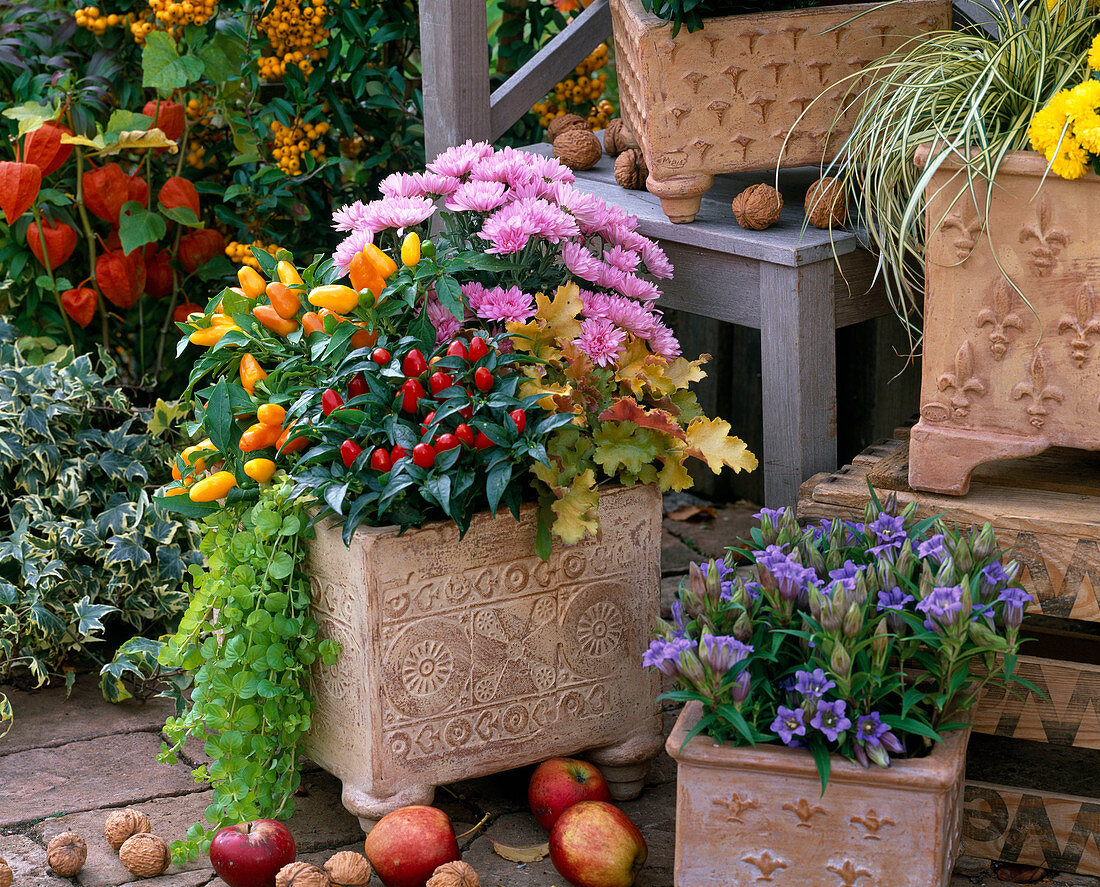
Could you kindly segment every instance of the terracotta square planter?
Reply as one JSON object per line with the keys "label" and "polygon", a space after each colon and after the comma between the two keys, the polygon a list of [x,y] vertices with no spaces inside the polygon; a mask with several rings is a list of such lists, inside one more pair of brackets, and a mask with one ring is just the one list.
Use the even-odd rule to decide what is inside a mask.
{"label": "terracotta square planter", "polygon": [[682,748],[685,737],[701,715],[700,704],[692,703],[681,714],[665,747],[678,764],[675,887],[731,887],[763,882],[788,887],[946,887],[960,845],[963,781],[968,731],[950,733],[928,758],[895,762],[889,769],[868,769],[834,756],[828,788],[823,796],[812,756],[808,752],[773,745],[741,748],[718,745],[705,736],[695,737]]}
{"label": "terracotta square planter", "polygon": [[951,0],[904,0],[882,5],[864,3],[710,18],[693,34],[685,28],[673,39],[671,25],[645,11],[640,0],[610,0],[622,112],[639,141],[650,171],[647,188],[661,199],[663,211],[672,222],[692,222],[716,174],[766,170],[781,166],[818,166],[833,159],[851,129],[858,107],[842,107],[852,76],[872,61],[897,49],[912,37],[951,26]]}
{"label": "terracotta square planter", "polygon": [[[1100,176],[1092,174],[1070,182],[1048,172],[1046,160],[1036,152],[1010,152],[999,168],[987,211],[988,181],[976,180],[972,198],[966,176],[955,163],[944,163],[928,183],[925,310],[920,420],[911,434],[909,481],[914,489],[965,495],[973,469],[983,462],[1034,455],[1054,445],[1100,451],[1100,267],[1096,246],[1100,220]],[[920,149],[917,162],[923,165],[928,150]]]}
{"label": "terracotta square planter", "polygon": [[535,555],[535,507],[524,507],[520,523],[509,514],[476,516],[464,539],[452,523],[436,523],[399,535],[398,528],[359,528],[348,551],[335,525],[319,526],[307,563],[320,632],[343,646],[336,666],[315,668],[310,685],[316,707],[304,751],[343,782],[343,805],[368,827],[385,813],[410,803],[430,803],[436,786],[581,752],[601,766],[617,798],[638,795],[649,762],[662,746],[658,675],[640,665],[659,606],[660,577],[661,495],[653,486],[605,490],[599,499],[600,536],[566,549],[558,545],[546,564]]}

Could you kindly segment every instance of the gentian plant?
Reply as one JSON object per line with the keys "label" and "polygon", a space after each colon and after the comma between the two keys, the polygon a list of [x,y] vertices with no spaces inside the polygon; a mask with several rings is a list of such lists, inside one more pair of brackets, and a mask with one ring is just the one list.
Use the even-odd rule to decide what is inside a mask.
{"label": "gentian plant", "polygon": [[802,529],[790,509],[762,510],[745,548],[737,549],[752,565],[737,571],[728,560],[693,566],[673,605],[671,622],[662,622],[642,661],[676,680],[680,687],[664,698],[702,703],[703,715],[688,736],[702,734],[737,745],[771,743],[806,749],[814,756],[825,791],[833,751],[864,766],[889,767],[893,758],[926,755],[944,732],[966,727],[966,714],[989,682],[1029,684],[1015,673],[1021,618],[1032,596],[1017,584],[1018,562],[1003,563],[990,523],[977,532],[963,532],[936,519],[916,520],[912,503],[899,513],[894,496],[882,505],[873,492],[863,523],[829,519]]}

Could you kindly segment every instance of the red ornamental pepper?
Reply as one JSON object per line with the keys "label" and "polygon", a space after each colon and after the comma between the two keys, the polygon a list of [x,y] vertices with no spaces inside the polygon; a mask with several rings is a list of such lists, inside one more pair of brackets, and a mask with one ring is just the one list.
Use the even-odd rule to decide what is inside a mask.
{"label": "red ornamental pepper", "polygon": [[[472,418],[473,412],[473,406],[468,404],[467,406],[463,407],[459,410],[459,414],[468,421]],[[472,393],[467,391],[468,396],[472,397]]]}
{"label": "red ornamental pepper", "polygon": [[40,168],[34,164],[6,161],[0,163],[0,207],[9,226],[24,214],[33,204],[38,195],[41,185],[42,173]]}
{"label": "red ornamental pepper", "polygon": [[104,296],[119,308],[128,309],[134,306],[144,290],[146,281],[146,266],[140,249],[125,255],[121,250],[113,250],[100,255],[96,262],[95,273],[95,280]]}
{"label": "red ornamental pepper", "polygon": [[375,470],[384,473],[388,472],[391,467],[391,461],[389,453],[382,446],[374,450],[370,457],[370,467]]}
{"label": "red ornamental pepper", "polygon": [[429,382],[430,388],[433,395],[438,395],[440,391],[444,390],[450,387],[454,384],[451,376],[441,371],[437,371],[431,375]]}
{"label": "red ornamental pepper", "polygon": [[459,446],[460,442],[455,434],[445,433],[439,436],[435,442],[435,448],[437,452],[444,452]]}
{"label": "red ornamental pepper", "polygon": [[406,377],[417,377],[423,374],[427,369],[427,364],[421,352],[416,349],[412,349],[405,357],[402,364],[402,369]]}
{"label": "red ornamental pepper", "polygon": [[480,367],[475,370],[474,377],[474,382],[477,388],[483,392],[487,392],[493,388],[493,379],[491,371],[485,367]]}
{"label": "red ornamental pepper", "polygon": [[434,464],[436,457],[436,451],[430,444],[420,443],[413,448],[413,458],[414,464],[422,468],[431,468]]}
{"label": "red ornamental pepper", "polygon": [[343,406],[344,402],[343,398],[334,390],[330,388],[324,391],[322,395],[322,410],[324,415],[328,416],[335,410]]}
{"label": "red ornamental pepper", "polygon": [[167,209],[173,209],[181,207],[189,208],[197,218],[200,211],[200,202],[198,193],[194,185],[186,178],[175,176],[167,179],[161,188],[158,197],[159,202]]}
{"label": "red ornamental pepper", "polygon": [[41,169],[42,176],[46,176],[57,170],[72,154],[73,144],[64,144],[61,140],[63,136],[73,134],[68,128],[54,123],[46,123],[25,136],[22,157],[23,162],[36,165]]}
{"label": "red ornamental pepper", "polygon": [[349,382],[348,387],[348,392],[349,398],[355,398],[367,393],[369,389],[365,375],[360,372],[354,375]]}
{"label": "red ornamental pepper", "polygon": [[460,339],[456,339],[449,344],[446,352],[447,356],[457,356],[467,360],[468,354],[465,343]]}
{"label": "red ornamental pepper", "polygon": [[162,130],[169,141],[178,141],[183,132],[185,120],[185,111],[182,105],[176,102],[161,100],[154,100],[146,103],[142,113],[154,120],[153,126]]}
{"label": "red ornamental pepper", "polygon": [[87,327],[93,318],[97,306],[98,298],[96,290],[86,287],[65,290],[61,295],[61,306],[70,317],[82,327]]}
{"label": "red ornamental pepper", "polygon": [[424,390],[421,384],[415,379],[408,379],[402,386],[402,410],[409,413],[415,413],[418,407],[419,401],[424,395]]}
{"label": "red ornamental pepper", "polygon": [[408,455],[407,451],[399,445],[397,445],[392,448],[390,455],[391,459],[391,466],[396,464],[400,458],[404,458]]}
{"label": "red ornamental pepper", "polygon": [[485,357],[490,351],[485,339],[475,336],[471,340],[468,350],[468,358],[471,363],[475,363]]}
{"label": "red ornamental pepper", "polygon": [[98,168],[84,173],[82,178],[84,202],[87,209],[97,217],[117,228],[119,222],[119,216],[122,205],[130,199],[130,177],[126,175],[117,163],[110,163]]}
{"label": "red ornamental pepper", "polygon": [[493,441],[488,438],[483,432],[478,431],[474,443],[475,448],[479,450],[483,450],[491,447],[495,445]]}
{"label": "red ornamental pepper", "polygon": [[518,408],[508,413],[514,423],[518,432],[522,434],[526,427],[526,416],[523,410]]}
{"label": "red ornamental pepper", "polygon": [[350,468],[356,459],[362,452],[362,448],[357,444],[350,440],[345,440],[340,447],[340,455],[345,467]]}
{"label": "red ornamental pepper", "polygon": [[391,353],[383,348],[376,348],[371,354],[370,359],[375,363],[381,366],[382,365],[388,364],[391,359]]}
{"label": "red ornamental pepper", "polygon": [[463,423],[458,425],[455,431],[455,435],[461,442],[467,446],[473,446],[475,441],[475,431],[468,425]]}
{"label": "red ornamental pepper", "polygon": [[182,237],[179,244],[178,255],[181,264],[188,273],[192,273],[216,257],[224,252],[224,240],[221,234],[216,230],[207,228],[193,231]]}
{"label": "red ornamental pepper", "polygon": [[426,431],[434,419],[437,411],[433,411],[429,412],[422,422],[421,424],[422,428]]}
{"label": "red ornamental pepper", "polygon": [[150,256],[146,254],[146,282],[145,291],[155,298],[160,299],[170,296],[173,290],[174,282],[174,271],[170,264],[170,253],[163,249]]}
{"label": "red ornamental pepper", "polygon": [[[44,220],[41,234],[37,222],[32,222],[27,228],[27,240],[29,248],[39,262],[44,268],[48,257],[50,270],[55,269],[69,258],[75,250],[77,243],[77,232],[70,226],[62,222]],[[42,237],[46,240],[46,255],[43,254]]]}

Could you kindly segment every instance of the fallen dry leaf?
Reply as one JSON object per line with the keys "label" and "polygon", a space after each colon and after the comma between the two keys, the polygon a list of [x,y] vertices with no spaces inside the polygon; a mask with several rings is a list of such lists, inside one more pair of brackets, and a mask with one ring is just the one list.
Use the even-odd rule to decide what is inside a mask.
{"label": "fallen dry leaf", "polygon": [[502,844],[492,839],[493,850],[496,854],[506,860],[518,863],[525,863],[538,861],[546,857],[549,852],[549,844],[545,843],[521,847],[514,847]]}
{"label": "fallen dry leaf", "polygon": [[707,520],[716,518],[717,514],[717,509],[711,506],[689,505],[682,505],[667,513],[665,517],[682,522]]}

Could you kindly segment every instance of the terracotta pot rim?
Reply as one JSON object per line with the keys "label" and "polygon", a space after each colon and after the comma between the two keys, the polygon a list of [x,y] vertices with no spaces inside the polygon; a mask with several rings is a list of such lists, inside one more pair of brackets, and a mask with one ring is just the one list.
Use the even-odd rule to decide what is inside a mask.
{"label": "terracotta pot rim", "polygon": [[[666,751],[677,763],[713,769],[743,769],[764,770],[775,774],[818,779],[814,758],[808,751],[773,744],[744,747],[716,743],[705,735],[695,736],[684,747],[684,739],[702,714],[701,702],[687,703],[681,712],[666,743]],[[896,786],[909,786],[922,789],[946,791],[954,786],[956,773],[951,761],[965,754],[970,732],[969,728],[945,734],[943,745],[938,745],[926,758],[901,760],[884,769],[873,765],[869,770],[834,754],[831,760],[829,783],[875,783]]]}
{"label": "terracotta pot rim", "polygon": [[[931,0],[895,0],[891,3],[875,2],[837,3],[832,5],[781,10],[775,10],[706,17],[702,30],[730,22],[778,19],[785,21],[812,19],[834,14],[839,11],[851,10],[854,17],[877,7],[891,8],[895,6],[929,5]],[[611,0],[612,4],[618,4],[626,15],[630,16],[638,26],[648,32],[666,28],[671,31],[672,25],[643,8],[640,0]]]}
{"label": "terracotta pot rim", "polygon": [[[1031,149],[1007,151],[998,167],[997,172],[1011,175],[1044,178],[1059,182],[1064,180],[1049,169],[1049,163],[1043,155]],[[923,143],[915,149],[913,163],[919,168],[925,168],[933,147],[933,143]],[[942,161],[939,168],[948,171],[957,171],[963,168],[962,162],[954,157],[948,157]],[[1072,180],[1072,184],[1077,185],[1093,181],[1100,181],[1100,176],[1091,171],[1079,178]],[[972,153],[978,153],[978,149],[973,149]]]}

